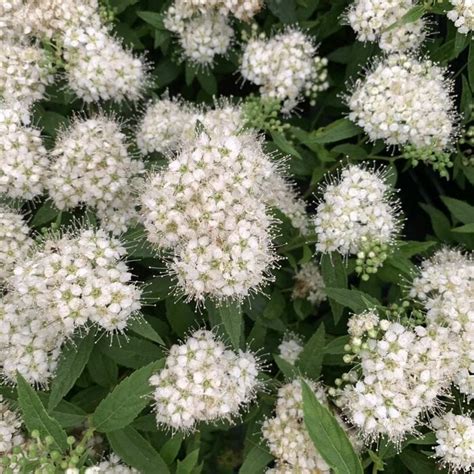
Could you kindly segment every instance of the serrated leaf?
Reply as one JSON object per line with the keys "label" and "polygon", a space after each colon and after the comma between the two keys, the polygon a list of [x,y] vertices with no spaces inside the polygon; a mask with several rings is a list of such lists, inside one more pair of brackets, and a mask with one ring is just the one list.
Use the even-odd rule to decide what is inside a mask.
{"label": "serrated leaf", "polygon": [[273,355],[276,364],[281,371],[288,380],[292,380],[293,379],[298,375],[298,371],[296,367],[288,362],[280,356],[276,354]]}
{"label": "serrated leaf", "polygon": [[[321,261],[321,273],[326,287],[339,288],[347,288],[347,273],[341,255],[337,253],[333,253],[331,254],[323,254]],[[334,320],[337,323],[340,319],[343,313],[343,306],[333,299],[331,297],[329,300]]]}
{"label": "serrated leaf", "polygon": [[304,422],[310,436],[317,450],[329,466],[333,469],[336,474],[363,474],[363,469],[360,460],[353,447],[346,433],[339,423],[326,407],[319,402],[310,387],[302,380]]}
{"label": "serrated leaf", "polygon": [[60,211],[48,202],[46,202],[37,210],[33,218],[30,223],[31,226],[36,228],[41,227],[46,224],[56,219]]}
{"label": "serrated leaf", "polygon": [[242,465],[239,470],[239,474],[262,474],[265,470],[266,466],[273,460],[273,456],[266,450],[264,448],[257,445],[252,448],[247,455]]}
{"label": "serrated leaf", "polygon": [[357,135],[362,133],[362,129],[348,119],[344,118],[335,121],[329,125],[308,135],[308,141],[311,143],[323,144],[337,142]]}
{"label": "serrated leaf", "polygon": [[451,224],[449,220],[443,212],[432,206],[427,204],[420,203],[420,207],[430,216],[431,223],[436,237],[442,241],[452,241],[451,231],[450,233]]}
{"label": "serrated leaf", "polygon": [[130,424],[146,406],[150,401],[148,397],[152,391],[148,381],[152,375],[164,366],[164,358],[146,366],[136,371],[120,382],[110,394],[99,404],[94,413],[92,419],[92,423],[98,432],[109,432],[120,429]]}
{"label": "serrated leaf", "polygon": [[289,155],[296,157],[300,159],[304,159],[303,158],[293,145],[293,144],[289,142],[283,134],[276,132],[272,131],[271,134],[273,141],[282,152]]}
{"label": "serrated leaf", "polygon": [[305,345],[301,354],[300,355],[296,364],[302,374],[306,375],[312,379],[316,379],[320,376],[324,354],[325,344],[325,329],[322,323]]}
{"label": "serrated leaf", "polygon": [[136,315],[128,324],[128,329],[145,338],[149,340],[157,343],[163,345],[165,344],[163,340],[160,336],[151,325],[144,317],[143,315]]}
{"label": "serrated leaf", "polygon": [[102,387],[108,388],[113,386],[117,383],[118,373],[118,367],[115,361],[108,357],[100,351],[99,347],[96,346],[90,355],[87,367],[88,372],[91,378],[94,382]]}
{"label": "serrated leaf", "polygon": [[231,342],[233,347],[236,349],[240,348],[243,320],[243,314],[241,306],[239,303],[227,303],[216,308],[216,311]]}
{"label": "serrated leaf", "polygon": [[361,291],[352,289],[332,288],[326,288],[326,292],[329,298],[332,298],[340,304],[351,309],[354,313],[358,313],[380,306],[379,301],[367,294]]}
{"label": "serrated leaf", "polygon": [[68,447],[67,440],[67,434],[61,427],[58,421],[51,417],[47,412],[40,399],[36,393],[23,377],[21,374],[17,373],[17,385],[18,401],[19,407],[22,413],[22,418],[25,425],[30,433],[36,429],[42,437],[51,436],[54,441],[53,445],[62,452],[66,451]]}
{"label": "serrated leaf", "polygon": [[114,452],[127,464],[137,469],[142,474],[168,474],[170,471],[158,452],[153,447],[141,434],[131,427],[128,427],[114,432],[107,433],[107,438]]}
{"label": "serrated leaf", "polygon": [[77,336],[64,347],[62,354],[57,367],[56,373],[51,386],[51,391],[48,404],[48,412],[56,407],[61,400],[70,390],[83,371],[88,361],[93,348],[96,334],[96,330],[90,330],[86,337]]}

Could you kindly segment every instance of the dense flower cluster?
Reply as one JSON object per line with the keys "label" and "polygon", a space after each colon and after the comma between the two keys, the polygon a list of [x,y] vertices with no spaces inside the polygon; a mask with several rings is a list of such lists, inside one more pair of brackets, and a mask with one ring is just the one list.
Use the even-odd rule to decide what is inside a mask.
{"label": "dense flower cluster", "polygon": [[155,411],[157,423],[165,425],[174,429],[188,431],[193,429],[200,422],[209,422],[223,419],[230,420],[253,399],[260,384],[258,380],[259,364],[252,352],[235,352],[227,348],[223,342],[217,338],[215,334],[206,330],[197,330],[182,345],[172,345],[166,360],[165,368],[150,378],[150,383],[154,388]]}
{"label": "dense flower cluster", "polygon": [[53,82],[52,66],[48,54],[36,44],[23,44],[19,42],[11,41],[1,42],[0,57],[0,97],[10,102],[16,101],[27,107],[44,97],[46,86]]}
{"label": "dense flower cluster", "polygon": [[456,472],[461,470],[467,472],[472,472],[474,465],[474,423],[472,417],[469,416],[457,415],[452,412],[448,412],[442,416],[434,418],[432,422],[435,429],[436,438],[435,455],[445,466]]}
{"label": "dense flower cluster", "polygon": [[16,262],[25,257],[29,249],[34,242],[29,236],[29,229],[25,222],[23,215],[14,209],[4,206],[0,206],[0,283],[10,276]]}
{"label": "dense flower cluster", "polygon": [[66,62],[66,74],[70,88],[82,99],[86,102],[96,102],[102,100],[112,100],[120,102],[126,100],[137,101],[142,95],[147,83],[147,68],[143,59],[135,56],[124,48],[119,40],[110,35],[105,27],[99,28],[87,27],[81,29],[75,28],[67,31],[64,37],[64,58]]}
{"label": "dense flower cluster", "polygon": [[[398,203],[385,179],[384,171],[377,171],[357,165],[349,165],[342,170],[339,179],[334,183],[327,185],[316,211],[316,216],[314,220],[315,228],[318,239],[316,249],[323,253],[337,251],[343,255],[356,254],[364,251],[368,243],[373,243],[390,245],[396,236],[400,226]],[[375,254],[369,258],[377,258]]]}
{"label": "dense flower cluster", "polygon": [[23,443],[23,437],[21,433],[21,420],[17,413],[12,410],[0,394],[0,455],[10,452],[14,447]]}
{"label": "dense flower cluster", "polygon": [[49,195],[58,209],[69,209],[82,205],[89,206],[95,210],[104,227],[117,234],[124,232],[134,219],[138,217],[135,208],[136,203],[132,193],[134,181],[139,180],[144,168],[143,162],[131,158],[127,150],[126,137],[115,120],[101,114],[87,119],[77,119],[60,136],[51,154],[53,161],[47,182]]}
{"label": "dense flower cluster", "polygon": [[458,361],[453,370],[454,382],[460,390],[464,394],[470,399],[474,399],[474,353],[473,349],[474,335],[474,262],[471,256],[465,255],[459,251],[445,248],[440,250],[429,259],[422,263],[419,274],[415,278],[412,285],[410,296],[418,298],[426,311],[426,319],[428,327],[446,327],[451,331],[452,345],[458,348]]}
{"label": "dense flower cluster", "polygon": [[448,11],[447,15],[449,19],[453,21],[459,32],[463,34],[469,34],[469,32],[474,31],[474,5],[472,0],[449,0],[449,1],[453,8],[452,10]]}
{"label": "dense flower cluster", "polygon": [[318,266],[315,262],[309,262],[302,265],[301,267],[294,277],[295,283],[292,294],[293,298],[299,298],[306,299],[311,303],[315,305],[320,303],[326,299],[326,295],[324,289],[325,285]]}
{"label": "dense flower cluster", "polygon": [[[262,432],[270,451],[277,461],[276,470],[270,470],[266,472],[308,472],[329,473],[330,469],[315,447],[304,425],[303,416],[303,405],[301,381],[297,379],[279,388],[274,417],[266,420],[263,425]],[[326,395],[322,386],[314,382],[309,382],[314,393],[321,403],[326,403]]]}
{"label": "dense flower cluster", "polygon": [[291,333],[286,333],[282,341],[278,347],[280,357],[291,365],[295,364],[304,348],[302,339],[298,335]]}
{"label": "dense flower cluster", "polygon": [[215,299],[232,298],[241,299],[264,283],[268,271],[275,259],[271,241],[271,219],[266,210],[265,204],[260,198],[267,180],[274,170],[273,165],[263,151],[260,142],[252,132],[227,135],[220,126],[212,130],[204,129],[195,138],[184,145],[178,154],[168,164],[164,170],[151,176],[142,197],[143,218],[150,242],[158,247],[171,250],[173,258],[169,264],[169,271],[176,276],[180,288],[188,298],[203,300],[206,295]]}
{"label": "dense flower cluster", "polygon": [[21,108],[8,104],[0,104],[0,193],[11,198],[32,199],[42,194],[44,187],[44,183],[49,166],[49,160],[38,129],[23,125],[25,117]]}
{"label": "dense flower cluster", "polygon": [[11,277],[7,279],[6,285],[8,292],[0,302],[0,355],[3,375],[14,382],[17,369],[30,382],[45,384],[54,371],[62,343],[74,333],[75,329],[91,322],[108,331],[123,331],[129,321],[140,308],[141,290],[131,282],[131,275],[123,259],[126,251],[119,241],[108,237],[104,231],[83,229],[74,234],[47,238],[41,245],[34,248],[16,264]]}
{"label": "dense flower cluster", "polygon": [[428,147],[438,150],[448,149],[456,132],[456,119],[452,94],[452,82],[446,78],[445,70],[428,60],[419,60],[406,55],[391,55],[375,64],[364,79],[357,79],[352,95],[347,99],[351,111],[349,118],[364,129],[371,140],[382,140],[388,145],[412,145],[418,148]]}
{"label": "dense flower cluster", "polygon": [[263,35],[250,39],[246,45],[243,53],[240,70],[243,78],[259,86],[261,96],[273,99],[278,99],[283,103],[282,110],[289,113],[304,96],[309,97],[314,101],[318,93],[327,89],[329,85],[326,70],[327,60],[316,55],[317,49],[311,38],[297,29],[290,28],[268,39]]}
{"label": "dense flower cluster", "polygon": [[418,326],[411,329],[399,323],[380,318],[372,311],[352,316],[348,325],[351,338],[349,348],[353,354],[345,357],[346,362],[357,361],[356,367],[336,383],[344,387],[337,390],[337,402],[351,423],[358,428],[360,435],[366,442],[370,443],[385,435],[389,440],[398,445],[409,434],[416,433],[418,423],[424,415],[439,408],[438,396],[445,394],[450,386],[452,370],[456,363],[457,352],[452,346],[449,330],[441,327],[429,328]]}
{"label": "dense flower cluster", "polygon": [[[107,459],[102,461],[96,465],[86,468],[84,474],[137,474],[140,472],[135,469],[127,466],[123,464],[118,456],[113,454]],[[76,472],[65,473],[67,474],[79,474],[79,470]]]}
{"label": "dense flower cluster", "polygon": [[355,0],[346,13],[346,20],[357,34],[357,38],[361,41],[379,42],[379,46],[384,50],[388,52],[401,52],[418,48],[424,40],[426,35],[425,21],[421,18],[413,22],[406,23],[393,29],[389,29],[393,24],[401,19],[415,4],[416,0]]}

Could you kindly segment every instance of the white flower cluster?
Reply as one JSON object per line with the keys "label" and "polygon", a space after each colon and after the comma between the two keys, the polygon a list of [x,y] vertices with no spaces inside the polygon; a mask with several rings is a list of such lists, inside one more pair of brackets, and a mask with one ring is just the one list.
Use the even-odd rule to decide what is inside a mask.
{"label": "white flower cluster", "polygon": [[30,382],[45,384],[54,371],[62,343],[73,334],[75,330],[89,322],[94,323],[107,331],[123,331],[129,321],[140,308],[141,290],[131,282],[132,276],[123,260],[126,251],[119,241],[110,237],[102,230],[83,229],[74,234],[67,234],[61,237],[53,236],[47,239],[16,264],[12,275],[6,282],[8,292],[0,303],[0,359],[3,375],[14,382],[17,370]]}
{"label": "white flower cluster", "polygon": [[447,467],[454,472],[462,471],[467,472],[473,472],[474,468],[474,423],[471,416],[457,415],[452,412],[448,412],[442,416],[434,418],[432,422],[435,429],[436,438],[435,455]]}
{"label": "white flower cluster", "polygon": [[469,34],[469,32],[474,31],[474,4],[473,0],[449,0],[454,9],[448,11],[447,15],[450,20],[453,21],[459,32],[463,34]]}
{"label": "white flower cluster", "polygon": [[348,98],[348,104],[351,111],[348,118],[364,129],[371,140],[382,140],[388,145],[412,145],[418,148],[428,147],[437,150],[448,149],[456,132],[456,123],[457,119],[452,94],[452,81],[448,80],[444,69],[427,60],[419,60],[406,55],[392,55],[377,62],[365,78],[357,80],[352,94]]}
{"label": "white flower cluster", "polygon": [[344,255],[357,254],[365,249],[368,243],[386,244],[391,245],[400,227],[399,208],[398,200],[393,196],[393,191],[387,183],[383,171],[376,171],[359,165],[348,165],[341,171],[339,179],[334,183],[326,185],[322,199],[317,208],[314,220],[315,228],[318,239],[316,247],[317,251],[324,253],[336,251]]}
{"label": "white flower cluster", "polygon": [[[102,461],[98,464],[91,467],[85,469],[85,474],[138,474],[139,471],[133,468],[127,466],[122,463],[120,458],[115,454],[111,454],[108,459]],[[76,472],[79,474],[79,471]]]}
{"label": "white flower cluster", "polygon": [[49,160],[41,139],[40,131],[32,127],[23,125],[25,118],[21,107],[3,103],[0,106],[0,193],[10,198],[32,199],[42,194],[44,186],[44,182],[49,166]]}
{"label": "white flower cluster", "polygon": [[382,49],[388,52],[402,52],[418,48],[424,40],[426,36],[426,28],[425,21],[421,18],[413,22],[407,23],[389,30],[389,27],[402,18],[416,4],[416,0],[355,0],[349,8],[346,14],[346,20],[356,33],[358,40],[373,42],[377,41]]}
{"label": "white flower cluster", "polygon": [[164,24],[167,29],[177,35],[184,57],[198,66],[208,66],[212,64],[216,56],[225,54],[228,50],[232,43],[234,32],[231,26],[231,15],[242,20],[250,20],[262,7],[262,0],[213,0],[209,1],[193,0],[176,0],[165,13]]}
{"label": "white flower cluster", "polygon": [[435,253],[432,257],[422,263],[419,274],[415,278],[409,295],[420,300],[426,312],[427,327],[446,327],[451,331],[452,345],[458,349],[458,360],[453,372],[454,382],[469,399],[474,399],[474,261],[471,255],[465,255],[459,251],[445,248]]}
{"label": "white flower cluster", "polygon": [[25,25],[24,10],[23,0],[3,0],[0,5],[0,41],[11,40],[15,40],[21,37],[24,33],[28,31],[28,26]]}
{"label": "white flower cluster", "polygon": [[2,395],[0,395],[0,455],[10,453],[13,448],[22,444],[24,441],[21,431],[21,420],[17,413],[11,410],[7,402],[4,400]]}
{"label": "white flower cluster", "polygon": [[262,149],[261,143],[252,132],[227,135],[220,126],[211,130],[203,130],[192,140],[184,144],[180,151],[162,171],[151,176],[142,197],[142,212],[148,239],[152,244],[171,251],[172,258],[168,265],[170,272],[177,277],[179,287],[188,298],[201,301],[207,296],[216,299],[241,299],[263,284],[275,259],[271,239],[272,221],[261,198],[268,178],[274,171],[273,165]]}
{"label": "white flower cluster", "polygon": [[263,34],[250,40],[245,46],[242,58],[240,70],[243,78],[259,86],[261,95],[268,98],[281,100],[282,104],[282,111],[288,113],[299,103],[304,96],[310,97],[314,101],[318,93],[325,90],[329,87],[327,76],[327,60],[316,55],[317,49],[311,38],[299,30],[293,28],[289,28],[268,39]]}
{"label": "white flower cluster", "polygon": [[36,36],[50,40],[55,37],[60,37],[71,28],[83,26],[93,26],[97,28],[101,26],[101,21],[99,13],[99,4],[98,0],[82,0],[78,2],[75,0],[29,0],[26,6],[26,20],[32,31]]}
{"label": "white flower cluster", "polygon": [[321,273],[317,264],[313,262],[308,262],[303,264],[295,276],[295,284],[293,290],[292,297],[306,299],[311,303],[315,305],[325,301],[327,297],[324,290],[325,286]]}
{"label": "white flower cluster", "polygon": [[53,82],[52,66],[50,59],[45,51],[35,44],[25,44],[13,40],[11,41],[2,41],[0,51],[0,97],[9,102],[17,102],[22,104],[26,108],[44,97],[46,86]]}
{"label": "white flower cluster", "polygon": [[[263,425],[262,433],[271,453],[276,459],[276,470],[268,470],[267,473],[287,472],[310,473],[329,473],[330,469],[315,447],[305,427],[303,419],[303,403],[301,381],[297,379],[279,388],[274,417],[266,420]],[[319,401],[324,404],[327,400],[323,387],[315,382],[307,381]]]}
{"label": "white flower cluster", "polygon": [[103,115],[97,115],[91,118],[75,120],[60,136],[51,154],[53,161],[47,182],[47,187],[51,198],[58,209],[70,209],[84,204],[94,209],[105,228],[117,234],[124,232],[133,220],[139,218],[135,207],[137,203],[133,195],[134,182],[139,180],[144,170],[144,162],[130,158],[127,148],[126,138],[116,121]]}
{"label": "white flower cluster", "polygon": [[352,316],[349,323],[350,345],[354,355],[347,354],[344,359],[348,362],[356,361],[358,365],[350,372],[344,375],[342,380],[348,383],[336,392],[338,396],[336,402],[342,409],[349,420],[360,432],[361,438],[370,443],[384,436],[397,445],[409,434],[416,433],[417,424],[424,416],[439,407],[438,397],[445,394],[450,386],[453,367],[456,362],[456,348],[453,348],[449,330],[440,327],[428,329],[420,326],[410,329],[398,323],[379,318],[373,311]]}
{"label": "white flower cluster", "polygon": [[154,388],[155,411],[157,423],[178,430],[188,431],[194,429],[197,423],[218,421],[223,419],[230,420],[253,399],[260,385],[258,380],[259,364],[252,352],[233,352],[209,330],[197,330],[181,345],[176,344],[171,347],[167,358],[165,368],[150,378],[149,382]]}
{"label": "white flower cluster", "polygon": [[286,333],[282,341],[278,347],[280,357],[291,365],[295,365],[295,364],[304,348],[302,339],[298,335],[291,333]]}
{"label": "white flower cluster", "polygon": [[124,48],[120,41],[112,36],[105,27],[100,28],[87,27],[83,28],[72,28],[66,32],[63,39],[66,74],[70,88],[82,99],[86,102],[96,102],[102,100],[113,100],[119,102],[127,100],[136,101],[141,97],[147,84],[147,67],[143,59],[135,56]]}
{"label": "white flower cluster", "polygon": [[14,209],[0,205],[0,283],[10,276],[16,262],[23,259],[26,255],[33,242],[29,235],[29,229],[25,222],[22,214]]}

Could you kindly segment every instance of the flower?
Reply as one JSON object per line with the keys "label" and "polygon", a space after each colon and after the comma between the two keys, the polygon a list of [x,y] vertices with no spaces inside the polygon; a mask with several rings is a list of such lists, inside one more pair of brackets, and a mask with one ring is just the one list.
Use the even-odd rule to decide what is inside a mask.
{"label": "flower", "polygon": [[240,70],[243,78],[259,86],[261,96],[280,100],[283,104],[283,111],[288,113],[300,102],[303,96],[309,97],[314,101],[318,93],[327,89],[329,85],[327,79],[326,60],[316,55],[317,49],[310,37],[295,28],[289,28],[269,39],[262,35],[252,38],[245,46],[241,62]]}
{"label": "flower", "polygon": [[435,430],[437,444],[435,447],[435,456],[440,459],[443,465],[454,471],[458,471],[471,472],[474,467],[474,423],[472,417],[464,415],[456,415],[451,411],[441,416],[433,418],[432,423]]}
{"label": "flower", "polygon": [[14,209],[2,205],[0,208],[0,282],[3,282],[6,278],[10,276],[16,262],[24,258],[34,241],[29,236],[29,229],[25,222],[23,215]]}
{"label": "flower", "polygon": [[386,171],[382,169],[377,171],[358,165],[348,165],[341,171],[339,179],[335,182],[328,184],[323,192],[322,199],[317,207],[314,223],[318,241],[316,247],[317,251],[324,253],[336,251],[344,255],[362,253],[360,258],[365,259],[365,253],[370,246],[369,258],[374,259],[378,256],[383,261],[384,247],[392,245],[400,227],[399,204],[386,180]]}
{"label": "flower", "polygon": [[9,41],[3,41],[0,53],[0,95],[5,100],[9,102],[18,102],[27,107],[40,100],[44,97],[46,87],[53,82],[52,65],[47,53],[36,44],[23,44],[19,42]]}
{"label": "flower", "polygon": [[295,365],[295,363],[298,359],[300,355],[303,350],[303,342],[301,338],[297,335],[293,333],[286,333],[282,341],[278,347],[280,357],[291,365]]}
{"label": "flower", "polygon": [[124,48],[119,40],[110,35],[105,27],[97,28],[88,26],[83,28],[72,28],[66,31],[64,38],[64,54],[66,74],[69,86],[78,97],[88,103],[109,100],[120,102],[128,100],[133,101],[140,99],[147,85],[147,67],[145,62],[142,58],[136,57],[129,51]]}
{"label": "flower", "polygon": [[319,269],[318,265],[313,262],[304,263],[294,277],[295,283],[292,295],[293,298],[301,298],[306,299],[311,303],[315,305],[324,301],[327,297],[324,290],[325,286],[324,282]]}
{"label": "flower", "polygon": [[155,410],[157,423],[179,430],[188,431],[194,429],[198,422],[210,422],[224,419],[229,420],[253,399],[260,385],[258,380],[259,364],[252,352],[232,351],[210,331],[202,329],[194,332],[183,343],[172,346],[166,359],[165,368],[151,377],[149,382],[154,389]]}
{"label": "flower", "polygon": [[217,11],[224,15],[232,14],[237,18],[245,21],[251,18],[263,7],[263,0],[175,0],[174,4],[176,8],[187,11],[190,13],[204,13],[212,11]]}
{"label": "flower", "polygon": [[177,35],[179,43],[183,51],[183,56],[187,59],[199,66],[207,66],[212,65],[216,55],[224,55],[228,50],[231,45],[234,34],[232,27],[230,26],[228,17],[218,12],[207,11],[201,14],[189,14],[187,10],[179,6],[171,6],[167,11],[165,15],[164,22],[165,27]]}
{"label": "flower", "polygon": [[469,32],[474,30],[474,5],[472,0],[449,0],[454,9],[448,11],[447,15],[450,20],[453,21],[458,30],[462,34],[468,34]]}
{"label": "flower", "polygon": [[268,178],[273,172],[274,166],[262,150],[261,143],[252,132],[229,135],[219,127],[212,130],[203,129],[194,139],[184,143],[179,153],[171,159],[163,170],[150,176],[142,198],[142,212],[148,240],[154,245],[171,253],[168,269],[177,278],[178,286],[188,298],[201,301],[207,296],[214,299],[241,299],[264,283],[275,260],[271,238],[272,221],[261,198]]}
{"label": "flower", "polygon": [[126,138],[117,121],[104,115],[97,115],[87,119],[76,119],[69,127],[61,133],[51,154],[53,161],[47,182],[48,192],[56,207],[61,210],[85,205],[95,209],[104,227],[116,234],[124,232],[131,221],[138,219],[138,214],[135,208],[136,203],[132,193],[134,185],[144,171],[144,164],[139,160],[132,159],[127,150]]}
{"label": "flower", "polygon": [[108,459],[102,461],[96,465],[89,467],[85,469],[85,474],[138,474],[139,471],[133,468],[127,466],[122,463],[120,458],[115,454],[111,454]]}
{"label": "flower", "polygon": [[403,52],[412,49],[418,48],[424,40],[426,35],[425,26],[425,21],[421,18],[413,22],[406,23],[395,28],[389,29],[392,25],[401,19],[408,11],[412,9],[416,2],[415,0],[355,0],[346,13],[345,18],[356,33],[358,40],[363,41],[377,41],[382,49],[388,52]]}
{"label": "flower", "polygon": [[2,165],[0,169],[0,192],[10,198],[33,199],[43,193],[49,162],[46,150],[43,145],[39,130],[22,124],[25,119],[22,107],[17,105],[1,103],[0,108],[0,161]]}
{"label": "flower", "polygon": [[[329,473],[330,469],[315,447],[306,429],[303,419],[303,403],[301,381],[297,379],[279,388],[274,417],[266,420],[263,424],[262,433],[272,455],[277,459],[277,472],[308,472]],[[319,401],[323,404],[327,403],[326,395],[321,385],[315,382],[307,381]],[[271,470],[268,472],[276,472]]]}
{"label": "flower", "polygon": [[10,453],[13,448],[23,443],[23,437],[21,433],[21,420],[18,414],[10,408],[7,402],[3,398],[0,394],[0,455],[6,454]]}
{"label": "flower", "polygon": [[395,54],[376,62],[365,78],[356,80],[353,92],[346,100],[350,109],[349,119],[364,129],[371,140],[382,140],[388,145],[412,145],[418,148],[429,147],[435,150],[443,150],[448,148],[457,132],[457,118],[452,94],[453,86],[452,81],[446,78],[446,70],[428,60],[418,60],[413,57],[401,54]]}

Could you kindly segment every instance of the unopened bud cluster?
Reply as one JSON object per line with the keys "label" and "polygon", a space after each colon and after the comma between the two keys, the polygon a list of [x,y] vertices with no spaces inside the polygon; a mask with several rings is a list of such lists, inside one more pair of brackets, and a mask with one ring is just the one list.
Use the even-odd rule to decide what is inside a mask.
{"label": "unopened bud cluster", "polygon": [[382,244],[375,242],[371,242],[366,238],[362,238],[361,250],[357,254],[355,272],[361,276],[362,281],[368,281],[371,275],[375,274],[383,265],[388,256],[389,248],[388,244]]}
{"label": "unopened bud cluster", "polygon": [[453,167],[453,163],[451,157],[452,153],[434,149],[427,147],[419,148],[409,145],[404,147],[402,152],[404,158],[410,161],[412,166],[416,166],[421,162],[429,165],[441,176],[447,179],[449,178],[449,169]]}

